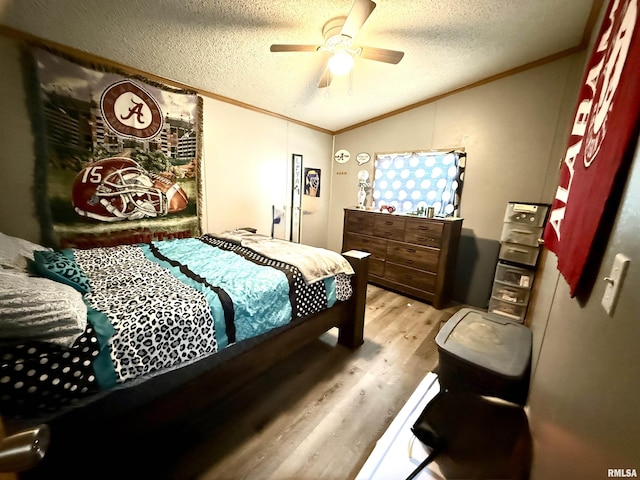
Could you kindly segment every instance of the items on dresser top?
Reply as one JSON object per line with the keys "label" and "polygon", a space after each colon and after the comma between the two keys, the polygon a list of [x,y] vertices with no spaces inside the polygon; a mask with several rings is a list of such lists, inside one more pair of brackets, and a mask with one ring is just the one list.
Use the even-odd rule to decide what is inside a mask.
{"label": "items on dresser top", "polygon": [[345,209],[342,250],[363,250],[371,253],[369,268],[369,282],[430,302],[436,308],[441,308],[448,302],[452,287],[462,222],[462,218],[430,218],[355,209]]}

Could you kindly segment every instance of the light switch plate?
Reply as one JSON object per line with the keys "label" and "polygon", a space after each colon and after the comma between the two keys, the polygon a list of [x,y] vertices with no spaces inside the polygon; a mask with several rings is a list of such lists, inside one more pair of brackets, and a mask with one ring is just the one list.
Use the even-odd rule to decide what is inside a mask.
{"label": "light switch plate", "polygon": [[606,312],[610,315],[612,315],[615,309],[626,273],[628,267],[630,263],[630,259],[625,255],[620,253],[615,256],[611,272],[610,272],[609,276],[604,279],[607,283],[601,303]]}

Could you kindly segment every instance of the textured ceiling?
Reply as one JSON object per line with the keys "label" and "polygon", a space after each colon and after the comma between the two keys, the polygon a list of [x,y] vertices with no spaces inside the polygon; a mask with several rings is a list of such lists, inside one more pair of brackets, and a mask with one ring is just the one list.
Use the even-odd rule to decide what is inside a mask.
{"label": "textured ceiling", "polygon": [[321,53],[270,53],[271,43],[319,44],[323,42],[322,27],[330,18],[347,15],[353,0],[0,0],[0,24],[31,35],[77,49],[217,95],[330,131],[334,132],[580,45],[589,21],[594,0],[376,0],[377,6],[355,38],[355,44],[405,51],[400,64],[394,65],[358,58],[355,62],[349,95],[349,76],[336,78],[328,89],[316,88],[324,67]]}

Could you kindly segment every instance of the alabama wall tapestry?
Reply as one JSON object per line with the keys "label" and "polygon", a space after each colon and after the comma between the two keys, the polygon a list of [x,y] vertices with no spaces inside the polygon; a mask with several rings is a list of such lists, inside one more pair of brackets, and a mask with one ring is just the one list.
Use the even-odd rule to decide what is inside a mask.
{"label": "alabama wall tapestry", "polygon": [[44,242],[52,246],[80,248],[195,236],[201,232],[198,212],[202,118],[202,100],[197,94],[120,72],[101,65],[89,64],[43,48],[32,48],[27,52],[30,68],[30,105],[36,141],[36,168],[34,180]]}
{"label": "alabama wall tapestry", "polygon": [[586,68],[557,188],[544,234],[545,246],[557,255],[559,270],[568,283],[572,298],[583,288],[588,276],[585,268],[599,262],[594,242],[608,233],[609,217],[615,216],[619,194],[631,160],[639,126],[640,90],[637,83],[640,70],[640,33],[638,29],[638,0],[610,0],[600,31]]}

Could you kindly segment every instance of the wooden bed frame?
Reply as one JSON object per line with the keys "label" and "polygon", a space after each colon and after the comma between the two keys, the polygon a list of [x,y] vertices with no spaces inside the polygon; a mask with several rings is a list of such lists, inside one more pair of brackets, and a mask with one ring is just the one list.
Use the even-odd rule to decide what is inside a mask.
{"label": "wooden bed frame", "polygon": [[[42,461],[34,468],[21,473],[19,478],[30,479],[75,478],[71,472],[79,462],[98,467],[106,462],[110,445],[118,444],[124,439],[149,439],[156,432],[171,429],[211,407],[277,363],[313,341],[325,332],[335,327],[339,329],[338,344],[351,349],[357,349],[364,341],[364,322],[369,254],[356,251],[342,253],[355,270],[352,298],[345,302],[337,302],[332,308],[229,347],[211,356],[180,369],[177,376],[172,372],[151,378],[134,386],[112,390],[84,405],[77,406],[47,421],[51,435],[51,441]],[[6,433],[11,434],[35,425],[5,420]],[[91,478],[86,470],[80,470],[77,478]]]}

